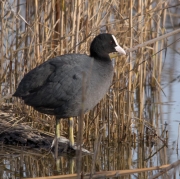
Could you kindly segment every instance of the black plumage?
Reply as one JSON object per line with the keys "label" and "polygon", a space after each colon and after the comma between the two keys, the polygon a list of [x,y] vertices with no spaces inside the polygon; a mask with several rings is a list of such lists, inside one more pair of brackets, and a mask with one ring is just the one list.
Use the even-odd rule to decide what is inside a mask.
{"label": "black plumage", "polygon": [[[20,83],[14,95],[22,98],[27,105],[33,106],[36,110],[44,113],[53,115],[57,115],[63,118],[77,116],[79,115],[82,107],[82,95],[84,95],[85,99],[83,106],[85,112],[91,110],[103,97],[106,93],[111,83],[113,75],[113,67],[111,61],[103,62],[81,54],[69,54],[53,58],[49,60],[32,70],[27,74],[24,77]],[[84,90],[84,94],[83,94],[82,90]]]}

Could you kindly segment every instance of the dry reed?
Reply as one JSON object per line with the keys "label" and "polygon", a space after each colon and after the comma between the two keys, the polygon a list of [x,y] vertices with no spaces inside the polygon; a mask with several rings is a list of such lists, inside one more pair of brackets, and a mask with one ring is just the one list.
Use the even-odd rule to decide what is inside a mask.
{"label": "dry reed", "polygon": [[[117,38],[121,45],[129,52],[129,56],[116,57],[114,60],[115,66],[115,73],[113,82],[108,94],[104,98],[89,114],[84,115],[84,120],[80,126],[84,126],[83,136],[85,148],[90,148],[93,146],[92,141],[101,139],[104,144],[108,140],[108,146],[115,145],[119,143],[125,144],[127,142],[131,143],[145,140],[144,136],[146,130],[149,135],[156,135],[160,136],[159,130],[155,130],[159,127],[159,114],[160,110],[158,103],[161,90],[160,85],[162,66],[162,49],[166,48],[167,41],[165,26],[167,14],[168,4],[166,0],[137,1],[129,0],[111,0],[113,1],[95,0],[86,1],[80,0],[75,1],[67,0],[47,0],[41,1],[35,0],[23,1],[15,0],[9,1],[5,0],[0,2],[1,10],[1,24],[0,57],[1,55],[0,69],[1,105],[9,103],[13,105],[14,112],[20,117],[24,116],[23,121],[31,125],[32,127],[45,132],[54,133],[54,119],[47,115],[41,114],[35,111],[30,107],[24,105],[21,100],[12,99],[12,95],[23,76],[34,67],[54,56],[69,53],[89,53],[89,47],[90,43],[95,36],[100,33],[105,32],[113,33]],[[146,166],[143,155],[143,147],[138,147],[138,154],[140,161],[138,167],[142,168]],[[68,126],[67,121],[62,120],[62,135],[67,136]],[[75,136],[77,136],[78,126],[78,120],[75,119]],[[125,169],[124,163],[119,160],[117,162],[121,169]],[[121,147],[117,149],[125,156],[127,151],[123,151]],[[131,155],[128,155],[126,161],[130,161]],[[133,124],[138,131],[133,132]],[[129,162],[126,168],[130,168],[131,162]],[[102,146],[101,151],[106,150]],[[180,32],[177,29],[174,33]],[[94,146],[95,150],[98,147]],[[149,40],[156,39],[152,41]]]}

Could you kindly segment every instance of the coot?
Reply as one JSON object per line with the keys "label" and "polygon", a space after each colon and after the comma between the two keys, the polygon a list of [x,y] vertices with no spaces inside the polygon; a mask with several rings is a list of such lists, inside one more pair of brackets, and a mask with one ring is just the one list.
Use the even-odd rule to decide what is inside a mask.
{"label": "coot", "polygon": [[[83,54],[68,54],[55,57],[48,60],[35,68],[25,75],[21,81],[16,91],[13,96],[21,98],[27,105],[31,106],[36,110],[42,113],[56,116],[56,139],[60,137],[59,126],[60,118],[68,118],[76,116],[79,116],[82,112],[85,113],[93,108],[104,96],[107,92],[111,84],[113,76],[113,65],[108,53],[114,52],[118,52],[125,55],[125,51],[119,46],[117,41],[114,35],[106,33],[104,33],[95,37],[91,44],[90,49],[90,56]],[[73,138],[71,135],[70,145],[73,146],[74,144]],[[72,130],[70,133],[72,134]]]}

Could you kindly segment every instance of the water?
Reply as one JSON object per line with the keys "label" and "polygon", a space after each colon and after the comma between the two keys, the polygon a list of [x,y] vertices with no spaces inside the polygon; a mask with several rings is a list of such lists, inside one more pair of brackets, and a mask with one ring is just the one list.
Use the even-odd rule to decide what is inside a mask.
{"label": "water", "polygon": [[[162,79],[162,87],[165,94],[164,96],[162,93],[162,103],[164,103],[162,106],[162,117],[164,120],[168,125],[169,136],[168,155],[169,163],[171,163],[174,161],[179,159],[179,155],[178,153],[180,145],[178,143],[178,150],[176,150],[177,148],[177,142],[180,142],[176,140],[180,137],[178,137],[180,133],[178,134],[180,119],[180,91],[179,93],[180,87],[180,67],[179,69],[180,63],[180,42],[178,42],[174,44],[169,48],[168,47],[167,56],[164,65]],[[176,40],[180,38],[180,34],[178,34],[173,37],[169,39],[168,43],[171,43]]]}

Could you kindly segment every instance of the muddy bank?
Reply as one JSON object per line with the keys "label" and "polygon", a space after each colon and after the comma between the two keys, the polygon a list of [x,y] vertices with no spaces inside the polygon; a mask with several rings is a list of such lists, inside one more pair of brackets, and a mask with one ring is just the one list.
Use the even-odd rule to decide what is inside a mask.
{"label": "muddy bank", "polygon": [[[51,145],[54,138],[53,136],[50,136],[39,131],[23,123],[17,123],[16,118],[15,120],[14,114],[11,108],[9,107],[3,107],[3,109],[0,109],[0,141],[1,145],[6,145],[23,146],[28,149],[37,149],[41,151],[50,151],[51,149]],[[59,153],[71,153],[75,152],[75,147],[73,150],[69,145],[69,141],[66,137],[61,137],[59,140]],[[54,149],[51,150],[54,151]]]}

